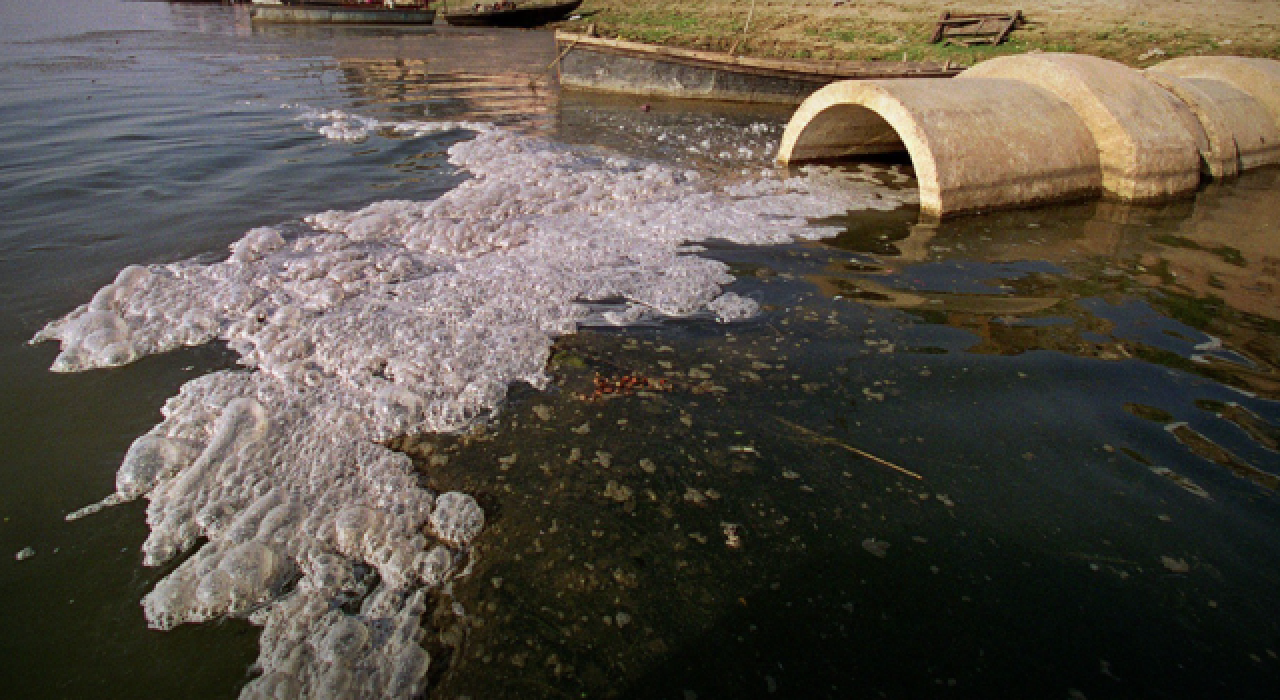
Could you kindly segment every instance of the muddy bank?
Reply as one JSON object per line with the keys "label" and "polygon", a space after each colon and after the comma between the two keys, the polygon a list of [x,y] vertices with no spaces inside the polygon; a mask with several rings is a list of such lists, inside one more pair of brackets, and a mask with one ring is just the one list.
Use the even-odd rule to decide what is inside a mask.
{"label": "muddy bank", "polygon": [[1208,3],[1149,0],[1043,0],[1018,4],[1031,21],[1001,47],[944,46],[927,43],[940,12],[1005,12],[1015,8],[1010,4],[981,0],[943,3],[924,0],[903,0],[890,4],[866,0],[763,0],[751,2],[720,0],[691,4],[669,0],[586,0],[577,21],[563,23],[562,28],[579,29],[595,23],[602,35],[667,45],[714,50],[736,49],[738,54],[773,57],[863,60],[949,60],[968,64],[998,55],[1038,50],[1088,53],[1143,67],[1168,57],[1226,54],[1280,58],[1280,4],[1242,0]]}

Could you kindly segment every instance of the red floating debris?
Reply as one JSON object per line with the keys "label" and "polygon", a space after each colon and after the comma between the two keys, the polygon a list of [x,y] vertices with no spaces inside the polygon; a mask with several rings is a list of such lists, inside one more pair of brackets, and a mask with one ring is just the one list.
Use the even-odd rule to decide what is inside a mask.
{"label": "red floating debris", "polygon": [[626,375],[615,378],[605,377],[598,375],[594,378],[594,391],[589,395],[583,397],[588,400],[600,398],[604,396],[616,396],[629,395],[641,390],[654,391],[671,391],[671,385],[669,381],[661,379],[653,379],[640,375]]}

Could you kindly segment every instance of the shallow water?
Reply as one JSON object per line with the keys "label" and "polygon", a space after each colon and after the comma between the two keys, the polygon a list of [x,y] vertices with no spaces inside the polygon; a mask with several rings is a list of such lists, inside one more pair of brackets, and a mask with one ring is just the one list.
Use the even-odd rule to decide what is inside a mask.
{"label": "shallow water", "polygon": [[[658,697],[1003,695],[1113,697],[1269,697],[1278,679],[1277,399],[1276,171],[1261,172],[1159,209],[1094,203],[920,225],[910,208],[827,220],[845,232],[824,242],[761,247],[708,245],[738,278],[728,289],[762,303],[758,318],[725,326],[700,317],[623,329],[592,326],[556,342],[546,391],[517,386],[501,414],[465,437],[423,436],[392,444],[415,456],[431,488],[474,493],[489,517],[470,574],[432,602],[433,697]],[[21,696],[234,696],[251,676],[258,631],[241,620],[148,632],[138,602],[167,570],[141,566],[145,508],[136,502],[66,524],[62,515],[107,495],[127,446],[159,420],[159,406],[190,378],[235,364],[233,352],[202,346],[86,374],[49,374],[56,346],[24,344],[43,324],[86,301],[127,264],[219,259],[248,229],[386,199],[434,199],[466,178],[444,155],[465,130],[402,139],[377,131],[361,142],[325,140],[304,117],[306,107],[384,119],[493,121],[556,140],[750,182],[760,173],[786,114],[559,95],[528,77],[555,57],[545,34],[250,28],[234,7],[102,2],[87,11],[34,19],[6,4],[0,81],[5,223],[0,240],[3,477],[0,553],[33,547],[34,558],[0,564],[0,591],[12,605],[0,632],[3,674]],[[875,165],[845,176],[908,189],[909,167]]]}
{"label": "shallow water", "polygon": [[[1275,356],[1259,351],[1256,329],[1273,321],[1223,312],[1201,330],[1179,320],[1178,290],[1138,271],[1175,251],[1151,241],[1171,230],[1208,243],[1217,230],[1240,242],[1249,232],[1200,208],[1118,213],[1103,204],[985,217],[921,230],[907,216],[859,217],[835,244],[714,251],[742,272],[739,289],[766,303],[767,313],[728,334],[693,326],[577,336],[560,345],[557,391],[522,394],[499,424],[468,440],[435,442],[426,452],[450,458],[427,472],[442,487],[487,494],[499,507],[474,576],[459,587],[461,599],[474,595],[471,636],[444,687],[472,697],[573,694],[645,697],[788,695],[810,697],[965,695],[1087,696],[1267,696],[1275,682],[1275,390],[1250,397],[1275,374]],[[1201,197],[1200,205],[1268,208],[1276,174],[1267,172]],[[665,378],[672,391],[593,397],[593,376]],[[1207,330],[1224,340],[1221,365],[1191,361]],[[1237,474],[1207,440],[1266,473]],[[1214,254],[1204,254],[1182,274],[1216,269]],[[920,475],[920,480],[853,452],[854,448]],[[736,524],[742,547],[734,548],[724,523]]]}

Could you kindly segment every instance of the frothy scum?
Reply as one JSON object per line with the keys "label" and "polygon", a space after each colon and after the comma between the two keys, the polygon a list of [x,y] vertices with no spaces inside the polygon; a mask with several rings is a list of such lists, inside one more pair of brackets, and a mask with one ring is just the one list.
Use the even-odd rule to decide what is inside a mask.
{"label": "frothy scum", "polygon": [[[235,614],[263,626],[258,677],[245,687],[242,697],[411,697],[424,691],[429,658],[420,644],[425,596],[465,569],[470,544],[483,530],[484,514],[469,494],[435,494],[423,487],[409,458],[381,444],[402,434],[463,430],[494,412],[515,380],[542,387],[552,341],[586,321],[620,323],[702,313],[727,323],[756,313],[756,303],[721,289],[733,280],[724,264],[697,256],[689,243],[715,238],[746,244],[772,244],[833,234],[806,221],[858,209],[899,207],[905,197],[816,172],[787,181],[764,175],[730,186],[706,182],[698,174],[617,157],[601,156],[484,126],[479,134],[450,148],[450,160],[474,177],[432,202],[383,201],[354,212],[329,211],[308,217],[301,234],[264,227],[247,232],[224,262],[131,266],[81,307],[44,328],[33,341],[56,340],[62,344],[53,371],[72,372],[123,365],[144,356],[221,338],[239,353],[244,369],[218,372],[191,381],[163,407],[164,421],[133,443],[117,475],[117,493],[69,518],[142,496],[149,499],[145,562],[158,566],[205,542],[142,600],[148,622],[158,629]],[[316,129],[337,139],[383,131],[414,136],[437,130],[432,124],[386,124],[336,113],[312,114],[336,123]],[[626,299],[602,315],[589,301]]]}

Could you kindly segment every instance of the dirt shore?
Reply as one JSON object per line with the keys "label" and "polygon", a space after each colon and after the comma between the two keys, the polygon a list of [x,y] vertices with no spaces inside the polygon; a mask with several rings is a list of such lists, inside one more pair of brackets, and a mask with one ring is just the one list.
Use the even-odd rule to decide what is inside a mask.
{"label": "dirt shore", "polygon": [[[1031,51],[1073,51],[1107,57],[1141,67],[1175,56],[1225,54],[1280,58],[1280,3],[1275,0],[1025,0],[1017,5],[976,0],[962,2],[931,0],[755,0],[706,0],[699,2],[668,0],[586,0],[576,20],[563,23],[561,28],[581,30],[592,23],[601,35],[675,46],[734,51],[740,55],[849,60],[948,60],[965,65],[998,55]],[[1021,9],[1028,21],[1001,47],[928,44],[935,22],[944,10],[959,12],[995,12]]]}

